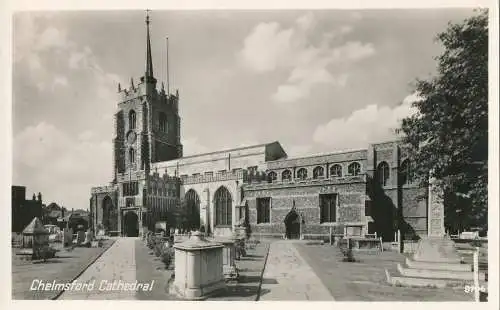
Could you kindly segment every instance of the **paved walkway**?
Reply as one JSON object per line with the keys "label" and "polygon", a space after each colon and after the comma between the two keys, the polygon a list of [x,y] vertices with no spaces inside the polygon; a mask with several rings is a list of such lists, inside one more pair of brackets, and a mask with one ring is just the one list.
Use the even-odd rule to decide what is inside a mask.
{"label": "paved walkway", "polygon": [[296,301],[300,300],[323,301],[333,301],[334,299],[310,266],[306,262],[301,256],[295,247],[293,241],[278,241],[271,244],[265,269],[263,276],[260,301]]}
{"label": "paved walkway", "polygon": [[[95,283],[92,290],[85,289],[81,290],[67,290],[57,299],[73,299],[80,300],[89,299],[112,300],[127,300],[135,299],[136,290],[128,290],[118,287],[119,283],[134,283],[136,279],[135,246],[135,242],[136,238],[119,238],[113,245],[82,274],[75,281],[79,283]],[[112,285],[115,283],[115,289],[106,289],[107,284]]]}

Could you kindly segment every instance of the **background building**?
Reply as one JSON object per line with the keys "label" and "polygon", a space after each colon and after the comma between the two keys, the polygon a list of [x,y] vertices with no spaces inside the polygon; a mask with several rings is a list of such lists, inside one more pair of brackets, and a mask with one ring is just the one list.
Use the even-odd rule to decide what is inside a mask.
{"label": "background building", "polygon": [[42,196],[39,192],[37,196],[34,193],[30,201],[26,199],[26,186],[12,186],[12,208],[11,212],[12,218],[12,223],[11,232],[20,232],[32,221],[34,217],[42,218],[43,214],[42,205]]}

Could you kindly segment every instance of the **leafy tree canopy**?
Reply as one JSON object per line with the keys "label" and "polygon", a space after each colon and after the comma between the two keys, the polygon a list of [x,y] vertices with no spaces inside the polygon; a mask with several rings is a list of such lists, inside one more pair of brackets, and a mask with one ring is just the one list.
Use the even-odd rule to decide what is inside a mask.
{"label": "leafy tree canopy", "polygon": [[437,59],[437,76],[427,80],[417,80],[416,93],[422,98],[412,104],[419,112],[402,120],[402,127],[397,131],[403,133],[403,141],[410,146],[414,173],[424,185],[429,175],[436,178],[438,183],[446,192],[447,204],[446,209],[448,213],[466,214],[470,225],[486,224],[487,210],[488,155],[488,11],[482,10],[472,17],[458,24],[449,24],[447,30],[437,35],[437,39],[444,47],[444,52]]}

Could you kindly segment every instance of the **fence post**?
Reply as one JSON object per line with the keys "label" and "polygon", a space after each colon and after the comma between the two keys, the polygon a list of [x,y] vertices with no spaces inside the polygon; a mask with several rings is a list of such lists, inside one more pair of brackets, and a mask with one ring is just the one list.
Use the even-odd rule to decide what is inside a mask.
{"label": "fence post", "polygon": [[474,281],[474,293],[475,301],[478,302],[480,301],[480,296],[479,277],[479,247],[476,247],[473,257],[473,265],[474,275],[473,273]]}
{"label": "fence post", "polygon": [[384,249],[383,248],[383,244],[382,237],[379,237],[380,241],[381,250],[383,253]]}
{"label": "fence post", "polygon": [[399,229],[397,232],[397,236],[398,242],[399,252],[402,253],[404,252],[402,247],[401,232]]}
{"label": "fence post", "polygon": [[333,228],[331,225],[329,231],[329,235],[330,245],[334,244],[332,242],[332,236]]}

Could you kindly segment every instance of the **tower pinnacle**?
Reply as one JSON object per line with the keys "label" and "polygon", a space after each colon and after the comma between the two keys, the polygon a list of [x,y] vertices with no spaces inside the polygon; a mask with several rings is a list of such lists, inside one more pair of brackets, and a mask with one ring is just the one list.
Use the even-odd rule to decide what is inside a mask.
{"label": "tower pinnacle", "polygon": [[149,10],[146,10],[146,20],[147,36],[147,40],[146,61],[146,66],[145,75],[146,79],[154,77],[153,76],[153,69],[151,52],[150,33],[150,29],[149,25],[150,23],[149,14]]}

